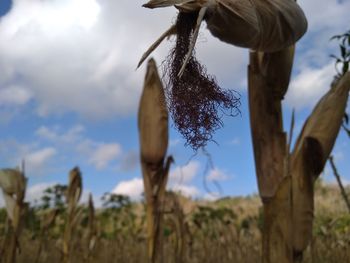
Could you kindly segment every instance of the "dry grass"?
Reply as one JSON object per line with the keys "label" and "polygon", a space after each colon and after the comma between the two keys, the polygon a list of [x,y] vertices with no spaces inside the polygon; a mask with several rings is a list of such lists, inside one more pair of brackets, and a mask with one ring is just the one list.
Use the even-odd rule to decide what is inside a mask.
{"label": "dry grass", "polygon": [[[179,262],[190,263],[234,262],[249,263],[259,262],[261,257],[261,236],[260,231],[262,220],[260,213],[261,204],[258,196],[225,198],[213,202],[190,200],[184,197],[177,197],[177,201],[184,213],[182,219],[172,203],[164,205],[170,209],[166,211],[163,231],[164,263],[175,263]],[[146,213],[144,204],[126,202],[120,207],[98,209],[95,214],[96,244],[93,251],[89,257],[90,262],[108,262],[143,263],[147,262],[147,234],[145,217]],[[312,245],[306,251],[303,263],[342,263],[350,262],[350,217],[337,187],[330,185],[324,186],[317,184],[316,192],[314,235]],[[32,218],[27,217],[25,229],[19,239],[21,253],[17,253],[17,263],[35,263],[35,255],[40,247],[41,241],[39,233],[40,228],[34,227],[35,217],[38,222],[47,215],[42,209],[36,209],[34,213],[29,213]],[[53,224],[48,227],[39,260],[36,262],[61,262],[61,255],[62,239],[65,228],[64,224],[68,209],[64,208],[57,216]],[[79,207],[83,210],[81,218],[71,235],[71,246],[75,247],[70,252],[70,256],[76,262],[87,262],[86,232],[89,227],[89,209],[85,207]],[[0,214],[0,244],[4,238],[4,210]],[[179,261],[179,236],[184,244],[183,261]],[[182,220],[187,229],[179,231],[176,223]]]}

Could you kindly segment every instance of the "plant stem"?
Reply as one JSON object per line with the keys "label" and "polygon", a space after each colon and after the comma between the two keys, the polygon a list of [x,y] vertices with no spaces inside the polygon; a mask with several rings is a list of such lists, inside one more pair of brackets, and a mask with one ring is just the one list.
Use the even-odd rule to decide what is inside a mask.
{"label": "plant stem", "polygon": [[338,184],[341,191],[341,193],[349,211],[350,214],[350,202],[344,187],[342,183],[341,178],[338,172],[334,162],[333,156],[330,156],[329,159],[333,172],[333,173],[336,178]]}

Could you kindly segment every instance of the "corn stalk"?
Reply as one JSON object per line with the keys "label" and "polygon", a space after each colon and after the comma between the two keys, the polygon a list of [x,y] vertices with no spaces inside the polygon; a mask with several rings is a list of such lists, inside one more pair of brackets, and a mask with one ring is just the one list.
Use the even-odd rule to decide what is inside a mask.
{"label": "corn stalk", "polygon": [[168,144],[168,113],[162,84],[157,71],[155,60],[151,59],[148,62],[146,75],[142,94],[139,107],[138,122],[140,145],[140,155],[144,186],[146,203],[148,243],[148,259],[151,263],[163,261],[162,236],[162,232],[163,218],[162,213],[165,195],[165,191],[170,165],[173,160],[171,156],[164,162]]}
{"label": "corn stalk", "polygon": [[293,62],[294,46],[280,51],[272,53],[251,52],[248,70],[249,85],[248,89],[251,127],[257,177],[260,195],[263,203],[264,215],[263,240],[263,254],[262,263],[286,262],[300,262],[304,250],[310,242],[312,233],[314,186],[315,180],[321,172],[332,149],[341,125],[341,121],[344,114],[350,86],[350,72],[333,85],[329,92],[320,100],[307,120],[291,154],[289,154],[289,145],[286,134],[283,130],[282,109],[281,102],[288,87]]}
{"label": "corn stalk", "polygon": [[3,261],[1,262],[10,263],[14,263],[16,260],[16,253],[17,249],[20,249],[19,244],[19,237],[21,233],[23,226],[25,214],[28,208],[28,204],[24,202],[27,179],[24,175],[24,171],[20,171],[16,169],[2,169],[0,172],[0,187],[2,190],[5,201],[8,219],[9,224],[8,233],[5,239],[6,248],[4,249],[4,253],[1,257]]}
{"label": "corn stalk", "polygon": [[344,202],[345,202],[349,212],[350,214],[350,201],[347,194],[342,182],[341,177],[338,172],[338,171],[334,162],[334,160],[333,156],[330,156],[329,159],[333,172],[334,176],[335,176],[339,187],[341,192],[342,198],[343,196]]}
{"label": "corn stalk", "polygon": [[166,198],[165,196],[166,204],[166,211],[167,215],[166,217],[167,225],[171,225],[175,233],[176,238],[175,241],[174,262],[177,263],[188,262],[188,246],[190,243],[190,234],[186,220],[186,217],[177,194],[173,192],[166,192]]}
{"label": "corn stalk", "polygon": [[305,123],[301,132],[298,138],[291,156],[292,193],[293,199],[293,247],[294,255],[297,261],[301,261],[302,254],[312,239],[312,230],[314,203],[314,184],[319,175],[322,171],[329,157],[340,129],[345,111],[350,89],[350,72],[348,72],[336,82],[332,86],[330,90],[322,97]]}
{"label": "corn stalk", "polygon": [[39,242],[39,246],[37,252],[36,258],[34,262],[37,263],[38,263],[40,258],[43,246],[46,241],[47,243],[47,239],[46,237],[49,229],[54,223],[59,211],[58,209],[53,209],[48,212],[48,213],[44,215],[41,221],[41,225]]}
{"label": "corn stalk", "polygon": [[71,256],[71,252],[73,248],[73,244],[72,239],[75,227],[76,228],[80,218],[82,210],[77,208],[78,203],[80,199],[82,191],[82,179],[81,172],[77,166],[70,171],[69,176],[69,184],[67,190],[66,196],[67,208],[67,219],[64,233],[63,244],[63,250],[62,248],[63,256],[63,262],[68,263],[72,262]]}
{"label": "corn stalk", "polygon": [[95,210],[93,200],[91,192],[89,196],[88,207],[88,225],[86,241],[87,239],[87,246],[86,261],[89,262],[91,261],[92,253],[96,245],[97,238],[96,223]]}
{"label": "corn stalk", "polygon": [[287,174],[288,151],[287,146],[287,138],[286,134],[283,130],[282,109],[281,102],[288,87],[294,53],[294,47],[291,47],[275,53],[250,52],[250,63],[248,69],[249,84],[248,86],[249,98],[250,118],[256,170],[260,195],[263,203],[264,216],[263,237],[263,252],[262,263],[269,263],[276,262],[285,263],[292,262],[292,243],[291,234],[292,228],[291,211],[291,178]]}

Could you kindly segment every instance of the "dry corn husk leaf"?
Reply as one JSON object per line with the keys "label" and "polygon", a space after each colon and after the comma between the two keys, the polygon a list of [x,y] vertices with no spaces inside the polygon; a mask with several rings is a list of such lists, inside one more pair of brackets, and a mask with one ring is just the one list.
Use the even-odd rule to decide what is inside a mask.
{"label": "dry corn husk leaf", "polygon": [[168,113],[162,84],[158,74],[156,64],[154,60],[150,59],[147,66],[147,71],[145,79],[144,86],[140,102],[138,117],[139,138],[141,147],[141,157],[144,162],[155,164],[163,163],[164,157],[166,153],[168,144]]}
{"label": "dry corn husk leaf", "polygon": [[289,85],[292,68],[294,58],[295,46],[293,45],[289,47],[280,51],[271,53],[267,53],[259,52],[261,68],[261,73],[265,78],[267,84],[271,89],[272,94],[278,99],[283,100],[284,96],[287,91]]}
{"label": "dry corn husk leaf", "polygon": [[94,249],[96,242],[96,229],[95,214],[95,210],[93,202],[92,194],[90,193],[89,197],[88,208],[88,234],[87,232],[88,240],[88,251],[90,252]]}
{"label": "dry corn husk leaf", "polygon": [[3,192],[3,194],[5,202],[7,214],[11,221],[15,220],[14,219],[15,214],[16,200],[10,195],[9,195],[5,192]]}
{"label": "dry corn husk leaf", "polygon": [[83,208],[80,207],[76,209],[74,213],[74,215],[72,219],[71,224],[74,228],[75,227],[80,223],[78,222],[81,222],[83,214]]}
{"label": "dry corn husk leaf", "polygon": [[5,201],[7,213],[9,217],[14,225],[18,225],[18,220],[17,214],[20,213],[20,207],[24,199],[25,190],[26,186],[26,179],[21,171],[14,169],[2,169],[0,172],[0,188],[2,189]]}
{"label": "dry corn husk leaf", "polygon": [[143,5],[143,7],[152,8],[156,8],[167,7],[175,5],[178,5],[189,4],[194,1],[192,0],[152,0],[147,3]]}
{"label": "dry corn husk leaf", "polygon": [[69,177],[69,183],[67,191],[68,209],[74,209],[77,204],[78,203],[82,193],[82,182],[81,173],[78,167],[74,167],[70,172]]}
{"label": "dry corn husk leaf", "polygon": [[162,259],[162,216],[163,202],[170,164],[173,160],[172,157],[168,157],[165,166],[163,166],[168,144],[168,113],[162,84],[157,71],[157,67],[154,59],[149,59],[144,85],[139,107],[138,122],[141,158],[141,163],[147,208],[146,216],[147,220],[148,252],[148,260],[153,263]]}
{"label": "dry corn husk leaf", "polygon": [[19,170],[15,169],[1,169],[0,172],[0,186],[4,192],[5,192],[10,195],[15,194],[16,194],[18,190],[23,189],[23,185],[22,181],[23,181],[22,177],[23,177],[22,173]]}
{"label": "dry corn husk leaf", "polygon": [[310,242],[312,234],[313,211],[314,207],[313,200],[313,185],[314,181],[322,171],[329,155],[332,150],[340,128],[346,107],[346,103],[348,99],[350,87],[350,73],[348,73],[340,79],[318,103],[307,120],[297,141],[291,157],[291,169],[293,185],[293,209],[294,233],[294,239],[293,243],[295,251],[303,251]]}
{"label": "dry corn husk leaf", "polygon": [[4,254],[5,262],[15,262],[16,258],[16,250],[19,249],[20,250],[18,239],[20,235],[23,228],[23,223],[25,216],[25,214],[28,210],[29,204],[24,202],[25,192],[27,180],[24,175],[24,172],[22,172],[17,169],[4,169],[0,171],[0,187],[3,191],[4,196],[6,204],[7,213],[10,220],[12,229],[11,233],[8,237],[7,244],[7,248]]}
{"label": "dry corn husk leaf", "polygon": [[249,1],[245,0],[219,0],[209,4],[208,16],[206,20],[208,28],[213,35],[223,41],[237,46],[249,48],[255,50],[266,52],[271,52],[278,51],[293,44],[303,36],[307,29],[307,20],[302,10],[294,0],[253,0]]}
{"label": "dry corn husk leaf", "polygon": [[[285,158],[287,151],[287,140],[286,135],[283,129],[281,105],[280,100],[280,96],[283,92],[284,88],[275,87],[268,84],[270,76],[266,76],[266,72],[271,72],[274,70],[285,72],[290,72],[291,68],[283,68],[289,65],[283,65],[282,69],[264,65],[265,55],[260,52],[250,52],[250,64],[248,68],[249,80],[249,97],[250,119],[253,144],[257,178],[260,196],[264,199],[273,198],[283,178],[283,173],[285,164]],[[287,77],[282,75],[281,83]],[[286,52],[289,50],[281,51],[281,53]],[[278,94],[276,97],[274,93]],[[271,56],[275,56],[273,53]]]}
{"label": "dry corn husk leaf", "polygon": [[81,196],[82,192],[82,181],[81,172],[77,166],[70,171],[69,176],[69,183],[66,195],[67,203],[68,206],[67,221],[64,234],[62,251],[63,255],[63,262],[71,262],[70,253],[72,249],[71,245],[73,233],[74,233],[74,229],[81,218],[82,213],[82,209],[78,209],[77,205]]}
{"label": "dry corn husk leaf", "polygon": [[45,215],[42,220],[42,230],[45,231],[53,224],[58,214],[59,210],[57,209],[52,209],[46,214]]}
{"label": "dry corn husk leaf", "polygon": [[94,231],[95,219],[95,210],[93,200],[91,192],[89,195],[88,208],[88,213],[89,231],[93,232]]}
{"label": "dry corn husk leaf", "polygon": [[[155,8],[175,5],[181,12],[204,12],[205,14],[200,17],[196,29],[197,31],[203,19],[207,22],[207,27],[211,33],[222,41],[234,45],[264,52],[273,52],[281,50],[296,43],[305,33],[307,29],[307,20],[302,10],[294,0],[205,0],[187,1],[189,0],[152,0],[142,6],[150,8]],[[157,47],[166,36],[174,33],[167,30],[152,46],[143,56],[140,63]],[[191,54],[197,37],[193,36],[191,42],[191,47],[188,53],[187,58]],[[186,59],[183,66],[186,67]]]}

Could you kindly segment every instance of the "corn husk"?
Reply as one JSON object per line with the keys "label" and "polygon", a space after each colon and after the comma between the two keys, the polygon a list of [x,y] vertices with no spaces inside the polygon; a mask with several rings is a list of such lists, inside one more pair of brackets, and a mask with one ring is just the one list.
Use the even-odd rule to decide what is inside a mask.
{"label": "corn husk", "polygon": [[291,0],[253,0],[249,1],[245,0],[198,0],[194,1],[182,0],[152,0],[144,5],[144,7],[153,8],[164,7],[174,5],[182,12],[199,12],[200,9],[207,8],[206,15],[204,19],[210,32],[222,41],[234,45],[259,51],[268,52],[278,51],[293,44],[303,36],[307,29],[307,21],[303,11],[295,1]]}
{"label": "corn husk", "polygon": [[54,222],[58,214],[59,210],[57,209],[53,209],[44,215],[44,216],[41,223],[41,228],[44,233]]}
{"label": "corn husk", "polygon": [[79,201],[80,198],[82,193],[82,182],[81,173],[78,167],[74,167],[70,172],[69,177],[69,183],[67,191],[68,209],[74,209]]}
{"label": "corn husk", "polygon": [[82,193],[82,176],[79,168],[75,167],[70,171],[69,176],[69,183],[66,195],[67,205],[68,205],[67,220],[64,233],[63,244],[62,253],[63,251],[63,262],[67,263],[71,262],[71,257],[70,257],[72,249],[72,239],[74,231],[77,225],[81,218],[82,212],[83,210],[77,207],[79,201]]}
{"label": "corn husk", "polygon": [[314,204],[314,199],[313,185],[315,180],[322,171],[329,155],[332,150],[340,128],[342,123],[350,88],[350,73],[345,74],[318,103],[307,120],[297,141],[291,157],[291,169],[293,185],[293,220],[294,228],[293,232],[294,236],[293,245],[295,251],[302,251],[306,248],[310,241],[312,236],[312,228]]}
{"label": "corn husk", "polygon": [[138,117],[139,138],[141,150],[141,158],[147,163],[157,164],[163,162],[167,150],[168,142],[168,113],[162,84],[159,77],[155,61],[152,58],[148,63],[144,86],[140,102]]}
{"label": "corn husk", "polygon": [[88,255],[90,255],[96,244],[96,227],[95,210],[93,200],[91,192],[89,196],[88,207],[88,231],[87,235],[88,239]]}
{"label": "corn husk", "polygon": [[161,262],[163,257],[162,226],[163,217],[162,214],[166,185],[168,178],[168,174],[171,162],[173,161],[172,157],[168,157],[166,161],[164,162],[168,144],[168,113],[162,84],[157,71],[157,67],[154,60],[150,59],[148,63],[144,85],[139,107],[138,122],[140,146],[141,164],[147,207],[146,211],[148,244],[148,259],[150,263]]}
{"label": "corn husk", "polygon": [[19,216],[15,216],[20,212],[20,207],[24,199],[25,190],[26,186],[26,179],[21,171],[14,169],[2,169],[0,172],[0,187],[3,192],[7,213],[9,217],[14,225],[19,225],[18,219],[19,221]]}
{"label": "corn husk", "polygon": [[213,36],[217,37],[222,41],[238,46],[265,52],[271,52],[278,51],[295,43],[304,35],[307,29],[307,20],[302,10],[296,2],[292,0],[253,0],[249,1],[245,0],[218,0],[215,5],[209,7],[207,21],[207,26]]}
{"label": "corn husk", "polygon": [[24,168],[22,172],[17,169],[2,169],[0,172],[0,187],[3,191],[8,217],[10,220],[10,225],[11,229],[10,233],[5,240],[7,248],[2,256],[5,262],[13,263],[16,259],[16,251],[19,246],[18,239],[24,226],[23,222],[24,222],[25,215],[28,210],[29,204],[24,202],[27,179],[24,175]]}
{"label": "corn husk", "polygon": [[9,195],[5,192],[3,192],[3,198],[4,196],[5,203],[7,214],[10,219],[13,223],[15,215],[16,200],[12,197],[14,196]]}
{"label": "corn husk", "polygon": [[2,190],[6,193],[10,195],[16,194],[19,189],[19,188],[23,188],[22,183],[22,174],[19,170],[15,169],[1,169],[0,172],[0,186]]}

